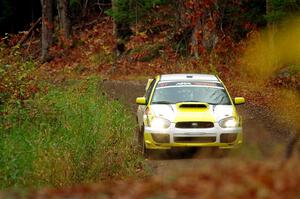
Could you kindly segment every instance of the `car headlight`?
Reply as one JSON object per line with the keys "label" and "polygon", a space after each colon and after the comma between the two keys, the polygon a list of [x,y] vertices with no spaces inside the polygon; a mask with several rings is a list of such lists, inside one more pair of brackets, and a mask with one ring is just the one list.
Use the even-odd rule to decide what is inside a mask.
{"label": "car headlight", "polygon": [[151,127],[158,129],[165,128],[169,128],[171,124],[172,123],[168,120],[164,118],[158,117],[154,117],[151,122]]}
{"label": "car headlight", "polygon": [[239,125],[239,121],[233,117],[229,117],[224,119],[223,119],[219,121],[219,123],[220,127],[225,128],[231,128],[238,127]]}

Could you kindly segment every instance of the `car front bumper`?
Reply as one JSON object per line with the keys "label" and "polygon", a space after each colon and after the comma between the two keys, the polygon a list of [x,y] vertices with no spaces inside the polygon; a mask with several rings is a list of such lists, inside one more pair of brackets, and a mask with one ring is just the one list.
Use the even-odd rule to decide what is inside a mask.
{"label": "car front bumper", "polygon": [[236,147],[241,144],[242,144],[243,140],[242,131],[242,127],[228,128],[222,128],[215,122],[214,127],[210,128],[175,128],[175,124],[173,123],[168,129],[156,129],[149,127],[145,127],[144,133],[145,145],[147,149],[169,149],[175,147],[211,147],[228,148],[232,148]]}

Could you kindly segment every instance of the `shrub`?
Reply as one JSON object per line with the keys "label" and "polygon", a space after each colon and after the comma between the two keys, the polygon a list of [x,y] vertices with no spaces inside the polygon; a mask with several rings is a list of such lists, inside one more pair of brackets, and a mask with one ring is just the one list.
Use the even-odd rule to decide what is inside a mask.
{"label": "shrub", "polygon": [[6,106],[4,110],[8,113],[0,124],[0,189],[14,187],[18,188],[26,187],[53,186],[58,187],[80,183],[84,183],[95,182],[104,179],[114,177],[123,177],[135,175],[136,166],[140,166],[141,160],[138,155],[133,146],[133,136],[135,125],[133,117],[124,108],[118,101],[110,101],[102,93],[100,88],[97,84],[98,80],[94,78],[87,80],[82,80],[79,82],[73,82],[63,88],[50,88],[47,94],[37,94],[34,99],[26,101],[22,108],[10,107]]}

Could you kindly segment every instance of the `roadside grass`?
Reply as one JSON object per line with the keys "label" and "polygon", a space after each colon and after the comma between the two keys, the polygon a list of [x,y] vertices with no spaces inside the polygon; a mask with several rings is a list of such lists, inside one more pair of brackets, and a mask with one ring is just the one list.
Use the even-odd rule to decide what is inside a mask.
{"label": "roadside grass", "polygon": [[83,183],[89,183],[116,178],[124,178],[136,175],[137,168],[143,167],[143,160],[135,149],[133,142],[135,123],[133,116],[117,101],[112,101],[102,94],[101,87],[97,78],[91,78],[87,80],[74,81],[60,88],[50,87],[47,94],[37,94],[34,99],[28,100],[20,107],[6,105],[3,111],[7,113],[0,121],[0,189],[15,188],[36,188],[44,186],[60,187]]}

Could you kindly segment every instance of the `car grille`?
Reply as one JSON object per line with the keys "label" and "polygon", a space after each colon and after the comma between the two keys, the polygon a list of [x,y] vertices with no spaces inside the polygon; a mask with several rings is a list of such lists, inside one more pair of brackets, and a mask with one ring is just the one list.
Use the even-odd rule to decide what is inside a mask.
{"label": "car grille", "polygon": [[216,137],[174,137],[174,142],[179,143],[211,143],[216,141]]}
{"label": "car grille", "polygon": [[212,122],[177,122],[175,126],[177,128],[210,128],[214,127],[214,123]]}
{"label": "car grille", "polygon": [[220,142],[223,143],[230,143],[234,142],[237,138],[237,133],[228,133],[226,134],[221,134],[220,138]]}
{"label": "car grille", "polygon": [[152,133],[151,135],[153,140],[157,143],[168,143],[170,142],[170,138],[169,134],[168,134]]}

